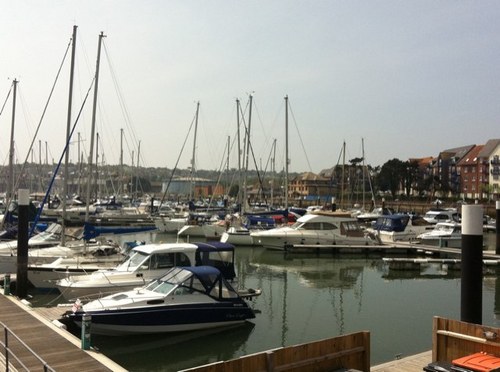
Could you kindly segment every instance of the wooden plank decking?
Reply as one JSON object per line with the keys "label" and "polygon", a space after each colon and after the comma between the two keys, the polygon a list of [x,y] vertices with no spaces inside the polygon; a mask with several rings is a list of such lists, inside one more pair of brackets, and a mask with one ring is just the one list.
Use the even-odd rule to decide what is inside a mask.
{"label": "wooden plank decking", "polygon": [[[52,368],[57,371],[125,371],[124,369],[101,354],[94,351],[85,351],[80,348],[80,340],[63,330],[59,329],[27,306],[20,304],[18,300],[9,296],[0,295],[0,320]],[[15,343],[15,339],[12,336],[9,340],[9,346],[19,351],[23,361],[30,371],[42,371],[43,364]]]}
{"label": "wooden plank decking", "polygon": [[374,366],[371,369],[372,372],[419,372],[423,371],[423,367],[427,366],[432,360],[432,353],[430,350],[425,352],[411,356]]}

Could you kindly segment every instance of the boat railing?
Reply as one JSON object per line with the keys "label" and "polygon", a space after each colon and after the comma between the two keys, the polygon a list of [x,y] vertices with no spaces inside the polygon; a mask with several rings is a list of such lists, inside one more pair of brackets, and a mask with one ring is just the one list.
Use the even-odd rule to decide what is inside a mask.
{"label": "boat railing", "polygon": [[[13,368],[13,365],[16,364],[28,372],[30,370],[20,359],[16,354],[20,354],[21,350],[26,350],[32,355],[36,358],[42,367],[44,372],[54,372],[56,371],[52,368],[34,351],[13,332],[2,322],[0,322],[1,327],[4,329],[4,336],[3,340],[0,340],[0,344],[2,349],[2,353],[0,353],[0,358],[4,358],[5,364],[5,371],[8,372],[12,369],[16,370],[20,367]],[[11,363],[11,358],[15,358],[15,363],[12,361]]]}

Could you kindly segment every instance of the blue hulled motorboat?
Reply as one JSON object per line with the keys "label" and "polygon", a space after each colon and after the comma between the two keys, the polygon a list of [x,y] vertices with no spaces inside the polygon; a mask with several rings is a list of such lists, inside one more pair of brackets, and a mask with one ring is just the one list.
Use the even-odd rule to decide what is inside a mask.
{"label": "blue hulled motorboat", "polygon": [[82,306],[78,301],[74,304],[73,310],[65,314],[66,318],[73,321],[81,328],[82,318],[84,314],[91,316],[91,333],[96,334],[108,335],[147,334],[198,330],[241,323],[249,319],[255,318],[254,312],[246,302],[226,280],[218,269],[210,266],[198,266],[196,267],[175,267],[171,269],[162,277],[141,288],[115,294],[92,301]]}

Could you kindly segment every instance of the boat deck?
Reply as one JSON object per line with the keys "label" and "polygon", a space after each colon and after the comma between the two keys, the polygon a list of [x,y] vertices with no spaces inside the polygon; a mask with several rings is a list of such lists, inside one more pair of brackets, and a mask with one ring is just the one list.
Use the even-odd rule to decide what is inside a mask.
{"label": "boat deck", "polygon": [[[44,310],[36,311],[22,304],[14,297],[1,295],[0,297],[0,321],[18,337],[42,359],[48,366],[57,371],[125,371],[124,369],[98,352],[81,350],[81,341],[64,330],[58,328],[49,321],[61,316],[64,310],[55,308],[45,311],[44,315],[39,314]],[[9,346],[21,359],[29,371],[43,370],[43,364],[17,342],[14,337],[9,336]],[[2,347],[0,354],[0,359],[4,359],[4,351]],[[14,368],[19,368],[18,364],[14,362]],[[13,363],[15,359],[11,358],[9,362]],[[5,342],[4,336],[1,342]]]}

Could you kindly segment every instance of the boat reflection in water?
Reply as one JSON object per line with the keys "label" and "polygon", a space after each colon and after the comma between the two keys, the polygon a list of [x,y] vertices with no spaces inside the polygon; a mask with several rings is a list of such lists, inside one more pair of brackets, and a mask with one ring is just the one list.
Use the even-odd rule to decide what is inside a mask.
{"label": "boat reflection in water", "polygon": [[124,336],[120,337],[92,335],[92,343],[99,351],[126,368],[131,371],[165,370],[176,371],[219,361],[232,359],[236,355],[243,355],[247,353],[245,346],[255,327],[253,323],[247,322],[240,325],[174,334]]}

